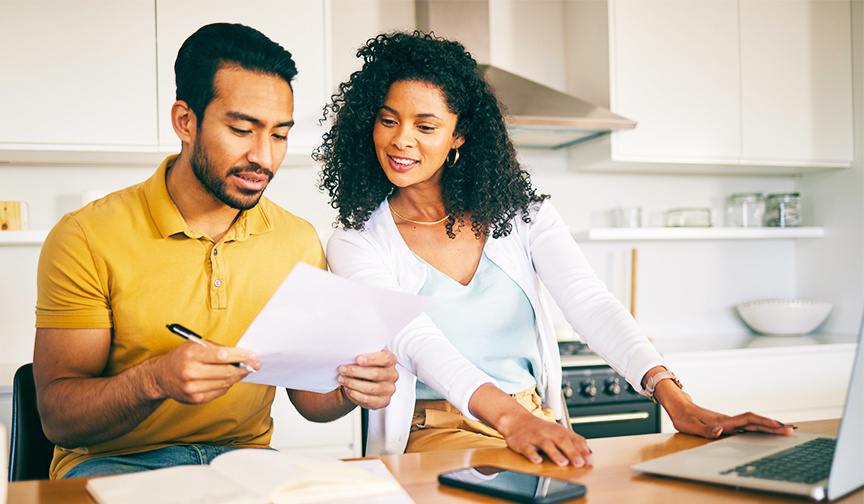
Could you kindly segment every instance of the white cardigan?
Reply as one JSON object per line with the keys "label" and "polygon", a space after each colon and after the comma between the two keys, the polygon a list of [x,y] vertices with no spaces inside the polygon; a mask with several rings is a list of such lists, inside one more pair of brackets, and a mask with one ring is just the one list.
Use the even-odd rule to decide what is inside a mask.
{"label": "white cardigan", "polygon": [[[523,223],[520,212],[514,219],[512,232],[505,237],[488,239],[484,249],[488,257],[522,288],[534,309],[538,342],[543,363],[538,389],[546,407],[553,409],[560,420],[563,413],[561,394],[561,363],[552,321],[541,294],[540,281],[544,284],[577,334],[594,351],[601,356],[638,391],[642,391],[641,378],[654,366],[665,365],[662,358],[627,311],[596,276],[555,209],[547,200],[531,211],[531,223]],[[469,399],[483,383],[497,383],[460,354],[427,315],[422,314],[392,339],[389,348],[398,358],[400,375],[388,408],[369,412],[366,456],[403,453],[408,439],[415,400],[415,381],[418,377],[471,419],[475,419],[468,409]],[[426,280],[426,265],[417,259],[401,237],[386,202],[382,202],[365,224],[364,231],[337,229],[328,242],[327,255],[330,268],[334,273],[370,285],[417,294]]]}

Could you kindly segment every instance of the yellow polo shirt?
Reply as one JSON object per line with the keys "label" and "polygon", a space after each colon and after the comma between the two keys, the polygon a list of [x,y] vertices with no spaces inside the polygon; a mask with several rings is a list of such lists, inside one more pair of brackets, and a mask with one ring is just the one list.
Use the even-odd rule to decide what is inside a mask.
{"label": "yellow polo shirt", "polygon": [[[166,329],[166,324],[179,323],[217,343],[234,346],[297,261],[325,269],[324,253],[314,227],[263,197],[255,207],[241,213],[224,237],[217,242],[188,227],[166,190],[166,175],[177,156],[167,157],[150,180],[111,194],[63,217],[48,236],[42,248],[38,269],[37,328],[112,328],[111,350],[103,376],[113,376],[147,359],[167,352],[184,341]],[[146,451],[173,445],[196,444],[268,447],[273,425],[269,412],[276,388],[257,384],[238,383],[225,395],[204,405],[184,405],[168,399],[131,432],[107,442],[68,450],[57,446],[51,469],[51,478],[61,478],[71,467],[89,458]]]}

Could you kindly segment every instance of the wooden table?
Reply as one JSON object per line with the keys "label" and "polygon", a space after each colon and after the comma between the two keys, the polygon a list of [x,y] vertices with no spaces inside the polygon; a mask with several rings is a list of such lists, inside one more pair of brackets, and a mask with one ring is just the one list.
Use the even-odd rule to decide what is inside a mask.
{"label": "wooden table", "polygon": [[[571,480],[585,485],[588,490],[586,496],[573,502],[581,504],[611,503],[618,504],[660,503],[664,504],[685,503],[711,504],[718,503],[802,503],[808,501],[802,499],[647,476],[631,470],[630,465],[666,454],[707,443],[705,439],[679,434],[651,434],[590,440],[590,444],[594,453],[594,466],[589,468],[562,468],[548,462],[537,466],[505,448],[447,451],[387,456],[381,458],[417,504],[482,503],[501,503],[505,501],[453,488],[438,486],[436,477],[440,472],[476,465],[494,465]],[[15,482],[9,485],[8,504],[94,504],[84,489],[86,478],[68,480]],[[837,420],[798,423],[800,432],[835,435],[839,424]],[[859,490],[836,502],[864,504],[864,490]]]}

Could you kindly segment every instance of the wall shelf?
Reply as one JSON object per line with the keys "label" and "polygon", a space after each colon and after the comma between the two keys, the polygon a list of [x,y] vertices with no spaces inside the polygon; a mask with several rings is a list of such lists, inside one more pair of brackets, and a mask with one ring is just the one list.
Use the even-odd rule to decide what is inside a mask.
{"label": "wall shelf", "polygon": [[0,246],[24,246],[41,245],[47,236],[48,231],[0,231]]}
{"label": "wall shelf", "polygon": [[771,228],[767,227],[751,228],[715,227],[698,228],[694,227],[658,227],[656,228],[594,228],[587,230],[573,233],[573,237],[578,241],[637,241],[644,240],[648,241],[665,240],[748,240],[821,238],[824,234],[824,228],[817,227]]}
{"label": "wall shelf", "polygon": [[[0,142],[0,168],[7,166],[21,167],[30,166],[94,167],[146,167],[155,169],[167,156],[181,152],[179,144],[175,147],[103,145],[10,144]],[[312,148],[289,147],[280,166],[289,167],[302,167],[314,165],[312,158]]]}

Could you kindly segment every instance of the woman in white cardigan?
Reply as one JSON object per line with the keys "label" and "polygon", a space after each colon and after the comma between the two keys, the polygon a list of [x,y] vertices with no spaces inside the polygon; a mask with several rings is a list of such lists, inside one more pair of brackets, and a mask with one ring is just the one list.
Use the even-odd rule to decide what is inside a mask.
{"label": "woman in white cardigan", "polygon": [[680,431],[710,437],[743,429],[788,434],[792,428],[750,412],[732,417],[695,406],[628,312],[595,275],[546,196],[535,193],[508,137],[500,105],[470,55],[457,43],[417,32],[381,34],[359,50],[365,66],[341,86],[327,110],[335,120],[314,157],[322,163],[321,188],[329,192],[341,226],[328,242],[327,255],[332,272],[372,285],[435,297],[433,305],[394,338],[389,347],[399,360],[400,377],[389,407],[369,414],[366,455],[442,449],[506,445],[538,464],[545,455],[558,464],[591,465],[591,452],[584,438],[554,421],[563,415],[560,360],[552,324],[539,289],[542,282],[581,338],[639,391],[660,402]]}

